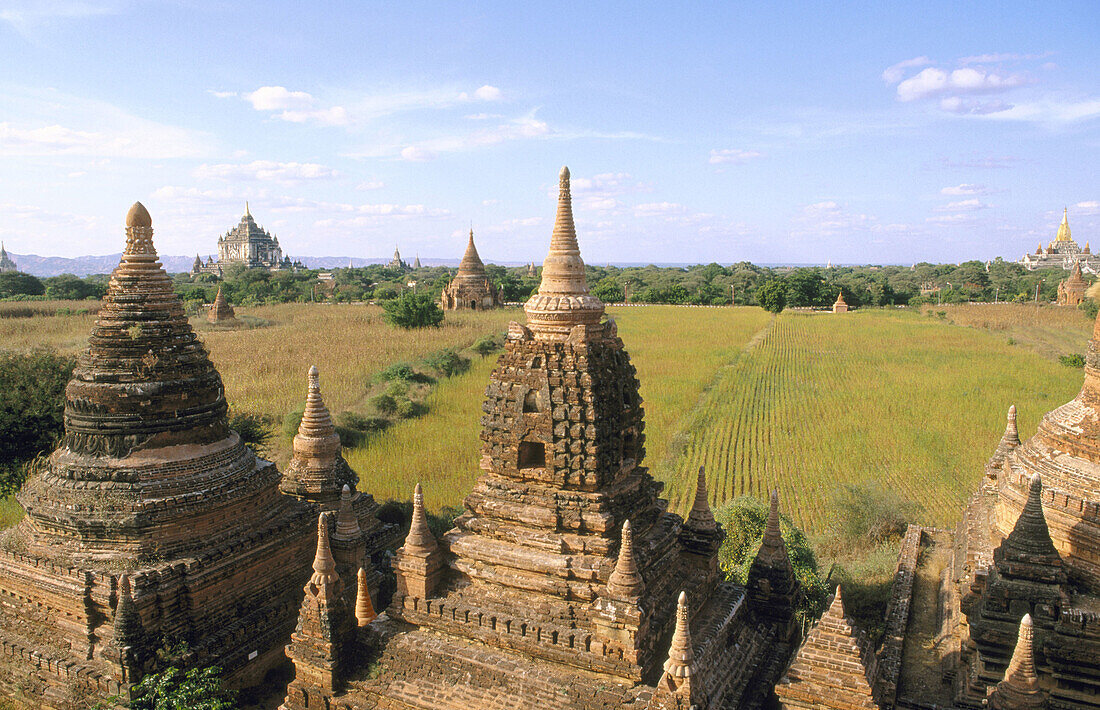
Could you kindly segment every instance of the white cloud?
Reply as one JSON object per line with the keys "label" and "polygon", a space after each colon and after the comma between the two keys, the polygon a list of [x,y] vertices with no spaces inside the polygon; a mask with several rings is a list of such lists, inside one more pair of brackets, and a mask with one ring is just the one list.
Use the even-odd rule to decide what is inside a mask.
{"label": "white cloud", "polygon": [[958,60],[960,64],[964,65],[969,64],[1000,63],[1013,61],[1034,60],[1042,59],[1051,56],[1052,52],[1045,52],[1040,54],[993,53],[964,57]]}
{"label": "white cloud", "polygon": [[969,67],[949,71],[929,66],[916,75],[900,82],[897,87],[897,96],[899,100],[907,102],[947,94],[968,94],[1001,92],[1024,85],[1027,81],[1026,77],[1017,74],[1011,75],[1003,75]]}
{"label": "white cloud", "polygon": [[404,160],[420,162],[431,160],[443,153],[461,152],[499,144],[508,141],[549,137],[552,133],[547,123],[536,118],[532,113],[489,128],[469,133],[426,140],[403,147],[400,151],[400,155]]}
{"label": "white cloud", "polygon": [[950,224],[968,221],[973,219],[973,215],[962,213],[957,214],[936,216],[926,218],[925,222],[936,224]]}
{"label": "white cloud", "polygon": [[983,209],[987,209],[990,205],[981,202],[977,197],[969,199],[952,202],[942,206],[935,207],[933,211],[942,212],[951,212],[974,211]]}
{"label": "white cloud", "polygon": [[1077,203],[1074,205],[1076,213],[1082,215],[1095,215],[1100,214],[1100,201],[1083,201]]}
{"label": "white cloud", "polygon": [[641,217],[647,217],[664,216],[685,213],[686,209],[682,204],[669,202],[664,202],[646,203],[635,205],[633,209],[636,216]]}
{"label": "white cloud", "polygon": [[359,183],[356,187],[356,189],[366,191],[381,189],[385,187],[385,182],[378,180],[370,180]]}
{"label": "white cloud", "polygon": [[200,137],[187,130],[128,116],[128,128],[114,127],[101,130],[79,130],[56,124],[21,127],[8,122],[0,122],[0,156],[98,156],[145,159],[163,159],[197,157],[208,151]]}
{"label": "white cloud", "polygon": [[1100,117],[1100,98],[1092,98],[1070,101],[1044,98],[1034,101],[1017,103],[1000,112],[995,113],[990,117],[1002,120],[1013,120],[1053,124],[1065,124]]}
{"label": "white cloud", "polygon": [[842,205],[834,200],[823,200],[803,207],[800,213],[792,219],[794,226],[791,232],[792,236],[805,237],[813,237],[834,236],[855,231],[876,229],[876,219],[868,214],[850,212]]}
{"label": "white cloud", "polygon": [[889,84],[893,84],[899,82],[905,74],[904,70],[911,68],[931,65],[931,61],[926,55],[901,61],[887,68],[883,72],[882,77],[885,82]]}
{"label": "white cloud", "polygon": [[485,120],[505,118],[502,114],[489,113],[481,112],[483,113],[471,114],[463,117],[469,120]]}
{"label": "white cloud", "polygon": [[941,189],[941,194],[951,196],[976,195],[987,194],[989,191],[985,185],[977,184],[968,184],[964,183],[956,186],[945,187]]}
{"label": "white cloud", "polygon": [[338,173],[331,168],[315,163],[281,162],[261,160],[243,164],[202,164],[193,171],[194,176],[201,179],[213,178],[227,180],[249,180],[272,181],[287,183],[305,180],[326,179],[335,177]]}
{"label": "white cloud", "polygon": [[234,91],[226,91],[208,90],[208,93],[214,96],[214,97],[223,99],[228,98],[233,98],[238,96],[238,93]]}
{"label": "white cloud", "polygon": [[709,164],[742,164],[754,159],[762,157],[764,153],[754,150],[730,149],[715,149],[710,151]]}
{"label": "white cloud", "polygon": [[483,85],[474,92],[475,97],[483,101],[495,101],[501,99],[502,94],[499,88],[489,85]]}
{"label": "white cloud", "polygon": [[315,98],[307,92],[297,91],[291,91],[281,86],[265,86],[244,95],[244,99],[251,103],[254,109],[262,111],[294,110],[310,108],[315,104]]}

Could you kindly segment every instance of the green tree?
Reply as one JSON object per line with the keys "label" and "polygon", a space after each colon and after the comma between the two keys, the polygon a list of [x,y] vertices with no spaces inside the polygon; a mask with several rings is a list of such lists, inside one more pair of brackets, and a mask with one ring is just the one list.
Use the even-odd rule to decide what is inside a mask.
{"label": "green tree", "polygon": [[780,313],[786,306],[787,291],[782,280],[773,277],[760,286],[756,293],[756,298],[761,307],[770,312],[775,313]]}
{"label": "green tree", "polygon": [[810,307],[824,305],[827,298],[824,294],[824,277],[815,269],[803,269],[799,268],[792,271],[784,280],[786,291],[787,303],[794,307]]}
{"label": "green tree", "polygon": [[237,692],[224,688],[221,678],[221,669],[214,666],[184,671],[176,667],[170,667],[161,672],[145,676],[134,689],[130,706],[131,710],[237,710]]}
{"label": "green tree", "polygon": [[105,292],[104,286],[81,279],[71,274],[64,274],[47,278],[42,280],[45,287],[45,295],[50,299],[82,300],[91,297],[99,298],[103,296]]}
{"label": "green tree", "polygon": [[23,295],[32,296],[40,296],[45,294],[45,288],[43,284],[38,278],[26,273],[14,271],[0,273],[0,298]]}
{"label": "green tree", "polygon": [[605,303],[620,303],[624,301],[625,295],[623,287],[619,284],[618,280],[610,276],[604,278],[598,282],[592,291],[595,296]]}
{"label": "green tree", "polygon": [[[770,505],[754,497],[744,496],[733,499],[714,511],[715,518],[724,528],[726,536],[719,550],[719,564],[728,579],[742,585],[746,584],[750,568],[760,549]],[[823,611],[827,593],[826,585],[819,575],[816,558],[805,535],[785,516],[780,514],[780,529],[796,577],[802,586],[803,598],[795,611],[802,622],[812,621],[820,616]]]}
{"label": "green tree", "polygon": [[28,354],[0,353],[0,497],[7,496],[18,490],[25,476],[25,464],[39,454],[53,448],[63,431],[63,402],[65,389],[76,361],[49,351],[38,351]]}
{"label": "green tree", "polygon": [[408,329],[440,326],[443,320],[444,314],[430,294],[407,292],[396,298],[382,303],[385,320],[392,325]]}

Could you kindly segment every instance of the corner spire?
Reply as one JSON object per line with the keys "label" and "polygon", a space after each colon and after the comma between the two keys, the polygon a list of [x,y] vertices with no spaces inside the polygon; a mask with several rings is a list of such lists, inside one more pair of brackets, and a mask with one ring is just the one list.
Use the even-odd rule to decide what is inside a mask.
{"label": "corner spire", "polygon": [[368,582],[367,574],[364,568],[360,567],[357,574],[357,590],[355,612],[358,627],[366,626],[377,617],[371,598]]}
{"label": "corner spire", "polygon": [[708,532],[713,531],[717,528],[717,523],[710,508],[704,467],[700,466],[698,470],[697,481],[697,487],[694,502],[687,519],[685,525],[695,530]]}
{"label": "corner spire", "polygon": [[357,540],[362,534],[358,519],[352,507],[353,497],[351,488],[348,484],[344,484],[341,493],[337,516],[335,533],[332,538],[344,541],[349,540]]}
{"label": "corner spire", "polygon": [[689,622],[690,618],[686,591],[681,591],[677,602],[675,630],[671,642],[668,659],[665,663],[663,669],[666,677],[674,679],[687,679],[695,674],[695,659],[692,645]]}
{"label": "corner spire", "polygon": [[335,584],[339,580],[334,559],[331,552],[329,531],[327,521],[327,513],[322,512],[318,518],[318,539],[313,568],[314,572],[309,583],[318,587]]}
{"label": "corner spire", "polygon": [[301,422],[298,431],[298,436],[312,439],[327,438],[336,434],[334,425],[330,414],[323,400],[319,383],[319,369],[315,366],[311,366],[308,372],[308,391],[306,403]]}
{"label": "corner spire", "polygon": [[127,213],[126,220],[126,245],[123,255],[122,262],[148,262],[155,261],[157,254],[152,241],[153,230],[151,216],[142,203],[136,201]]}
{"label": "corner spire", "polygon": [[1025,614],[1020,623],[1017,641],[1003,680],[991,691],[987,706],[993,710],[1037,710],[1047,707],[1047,695],[1041,690],[1034,662],[1033,635],[1033,624],[1030,614]]}
{"label": "corner spire", "polygon": [[632,531],[629,520],[625,520],[622,529],[622,535],[620,548],[615,568],[609,578],[607,585],[608,594],[613,598],[627,600],[639,599],[644,593],[644,582],[635,560]]}
{"label": "corner spire", "polygon": [[427,552],[435,551],[439,545],[429,527],[425,509],[421,483],[417,482],[414,490],[413,507],[410,528],[404,544],[406,548]]}

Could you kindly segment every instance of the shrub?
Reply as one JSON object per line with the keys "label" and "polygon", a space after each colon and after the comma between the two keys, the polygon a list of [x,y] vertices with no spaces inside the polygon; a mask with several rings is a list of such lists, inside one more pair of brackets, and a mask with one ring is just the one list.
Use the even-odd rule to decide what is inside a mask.
{"label": "shrub", "polygon": [[416,371],[412,366],[406,363],[395,363],[385,368],[374,376],[374,381],[394,381],[406,383],[412,382],[425,383],[429,383],[434,380],[427,375]]}
{"label": "shrub", "polygon": [[430,294],[422,293],[406,292],[397,298],[383,302],[384,319],[392,325],[408,329],[431,327],[437,327],[443,322],[444,314]]}
{"label": "shrub", "polygon": [[595,296],[605,303],[622,303],[625,299],[625,292],[623,287],[614,277],[605,277],[596,284],[592,291]]}
{"label": "shrub", "polygon": [[[713,512],[726,531],[726,537],[719,550],[719,564],[728,579],[742,585],[746,583],[749,571],[761,545],[769,509],[768,504],[756,498],[746,496],[735,498]],[[804,534],[786,516],[780,515],[781,532],[796,576],[803,588],[804,597],[796,611],[800,621],[804,623],[814,620],[823,612],[827,591],[823,580],[819,577],[816,558]]]}
{"label": "shrub", "polygon": [[424,363],[429,367],[439,373],[444,377],[450,377],[464,372],[468,370],[470,366],[470,360],[460,355],[452,348],[444,348],[444,349],[431,353],[424,358]]}
{"label": "shrub", "polygon": [[908,522],[919,516],[920,506],[903,499],[894,491],[886,488],[877,482],[858,484],[845,484],[835,494],[831,505],[836,512],[836,531],[840,538],[856,544],[867,543],[875,545],[900,538],[905,532]]}
{"label": "shrub", "polygon": [[26,474],[25,463],[37,455],[54,447],[63,432],[64,391],[75,364],[74,359],[44,350],[26,354],[0,353],[0,497],[12,494],[21,486]]}
{"label": "shrub", "polygon": [[1077,307],[1085,313],[1089,320],[1096,320],[1098,312],[1100,309],[1100,305],[1092,298],[1087,298]]}
{"label": "shrub", "polygon": [[770,312],[779,314],[786,306],[787,300],[787,291],[784,283],[781,279],[773,278],[767,281],[757,290],[756,298],[761,307]]}
{"label": "shrub", "polygon": [[242,442],[250,447],[258,454],[262,456],[266,455],[273,435],[268,423],[262,415],[246,412],[230,413],[229,420],[230,427],[237,432]]}
{"label": "shrub", "polygon": [[382,414],[394,414],[397,410],[397,402],[394,397],[386,393],[381,393],[370,398],[369,403],[374,410]]}
{"label": "shrub", "polygon": [[304,414],[304,406],[295,409],[287,413],[284,417],[282,425],[284,435],[288,437],[293,437],[297,432]]}
{"label": "shrub", "polygon": [[16,271],[0,273],[0,297],[24,296],[41,296],[45,294],[45,287],[39,279],[29,274]]}
{"label": "shrub", "polygon": [[397,416],[403,419],[415,418],[424,415],[429,410],[425,404],[407,399],[402,399],[397,406]]}
{"label": "shrub", "polygon": [[238,708],[236,691],[226,689],[221,682],[221,669],[215,666],[184,671],[175,667],[169,667],[163,671],[145,676],[133,691],[133,697],[129,707],[133,710],[234,710]]}
{"label": "shrub", "polygon": [[1084,356],[1075,353],[1073,354],[1059,356],[1059,362],[1067,367],[1078,368],[1082,368],[1086,365]]}
{"label": "shrub", "polygon": [[499,337],[491,336],[484,336],[476,341],[471,347],[472,351],[483,357],[487,356],[501,349],[503,345]]}

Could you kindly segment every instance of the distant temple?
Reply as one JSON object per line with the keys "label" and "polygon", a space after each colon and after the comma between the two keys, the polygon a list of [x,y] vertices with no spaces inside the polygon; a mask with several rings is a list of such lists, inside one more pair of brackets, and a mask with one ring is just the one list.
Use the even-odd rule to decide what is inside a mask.
{"label": "distant temple", "polygon": [[18,266],[9,256],[5,250],[2,242],[0,242],[0,273],[18,271]]}
{"label": "distant temple", "polygon": [[1083,277],[1080,262],[1074,264],[1073,268],[1069,277],[1058,284],[1057,301],[1059,305],[1077,306],[1085,300],[1088,283]]}
{"label": "distant temple", "polygon": [[398,249],[395,245],[395,251],[392,259],[386,264],[387,268],[403,271],[407,271],[411,268],[408,263],[403,260]]}
{"label": "distant temple", "polygon": [[1092,255],[1088,241],[1083,249],[1072,239],[1068,219],[1068,209],[1064,209],[1063,219],[1059,227],[1054,241],[1050,242],[1045,250],[1040,244],[1033,254],[1025,254],[1018,262],[1029,270],[1052,268],[1071,269],[1075,263],[1080,263],[1083,270],[1089,273],[1100,273],[1100,255]]}
{"label": "distant temple", "polygon": [[456,310],[484,310],[501,307],[503,303],[503,293],[502,288],[494,286],[487,276],[484,265],[475,247],[472,228],[466,250],[455,277],[442,291],[440,305],[443,311]]}
{"label": "distant temple", "polygon": [[233,264],[242,264],[250,268],[266,268],[272,270],[289,269],[303,266],[299,263],[292,263],[288,257],[283,256],[277,237],[269,233],[256,223],[246,203],[246,210],[239,223],[218,239],[218,259],[216,263],[210,256],[204,264],[197,254],[191,270],[192,276],[205,273],[222,276],[224,267]]}
{"label": "distant temple", "polygon": [[838,293],[837,298],[832,307],[832,313],[848,313],[849,307],[843,297],[843,292],[841,289]]}

